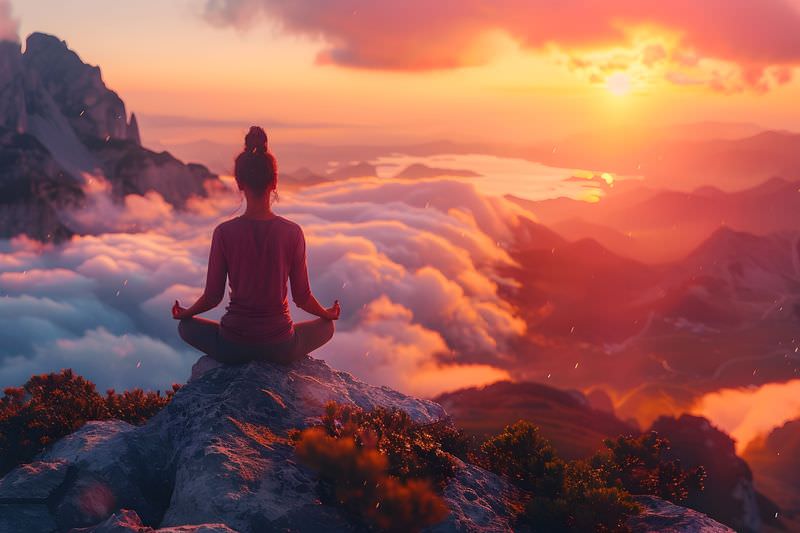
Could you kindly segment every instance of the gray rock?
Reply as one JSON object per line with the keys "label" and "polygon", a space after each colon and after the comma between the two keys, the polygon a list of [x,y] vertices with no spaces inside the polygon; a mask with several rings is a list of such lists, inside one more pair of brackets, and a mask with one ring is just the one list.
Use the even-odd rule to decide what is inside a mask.
{"label": "gray rock", "polygon": [[486,532],[507,532],[513,530],[514,517],[508,503],[512,501],[520,501],[523,497],[520,491],[498,476],[475,466],[458,461],[460,468],[443,492],[443,497],[451,512],[446,521],[428,529],[431,533],[479,531]]}
{"label": "gray rock", "polygon": [[[311,357],[288,367],[263,363],[224,367],[204,357],[195,364],[189,383],[179,390],[170,403],[144,426],[138,427],[119,421],[91,422],[39,455],[34,463],[16,468],[0,481],[0,495],[17,493],[26,497],[0,501],[0,531],[48,532],[57,529],[101,533],[138,533],[304,531],[358,531],[336,507],[320,503],[316,475],[297,462],[287,431],[317,422],[327,401],[358,405],[366,410],[379,406],[404,409],[415,421],[432,422],[447,416],[443,408],[434,402],[412,398],[385,387],[372,387]],[[456,460],[457,471],[444,487],[443,498],[451,512],[446,519],[428,530],[434,533],[478,531],[508,531],[514,528],[513,504],[525,496],[506,480],[476,466]],[[730,532],[704,515],[652,498],[642,498],[647,512],[631,521],[636,531]]]}
{"label": "gray rock", "polygon": [[32,135],[0,128],[0,161],[6,162],[0,166],[0,238],[7,238],[23,233],[40,240],[57,241],[69,238],[74,233],[60,218],[59,213],[62,209],[79,208],[84,200],[84,194],[77,179],[58,164],[45,147]]}
{"label": "gray rock", "polygon": [[67,478],[68,461],[64,460],[55,461],[39,461],[21,466],[10,473],[0,480],[0,502],[10,499],[41,500],[43,503]]}
{"label": "gray rock", "polygon": [[631,519],[629,525],[634,533],[647,533],[651,532],[670,533],[735,533],[734,530],[722,524],[699,512],[673,504],[669,502],[653,496],[636,496],[635,500],[643,506],[644,510],[641,514]]}
{"label": "gray rock", "polygon": [[154,529],[150,527],[144,526],[138,514],[134,511],[124,509],[114,514],[99,524],[88,528],[80,528],[76,529],[71,533],[238,533],[223,524],[209,524],[186,526],[171,528]]}
{"label": "gray rock", "polygon": [[222,187],[216,176],[201,165],[183,163],[165,152],[156,153],[141,146],[138,123],[134,115],[128,123],[124,101],[104,84],[99,68],[85,63],[57,37],[35,32],[28,38],[24,54],[18,43],[0,42],[0,196],[0,240],[24,233],[35,239],[60,242],[76,234],[97,231],[96,226],[84,227],[73,213],[84,206],[83,175],[101,176],[111,183],[112,198],[119,202],[126,194],[144,194],[149,191],[159,192],[168,203],[182,209],[191,196],[206,196],[208,187]]}
{"label": "gray rock", "polygon": [[51,532],[57,529],[56,524],[48,510],[47,506],[42,504],[12,504],[0,503],[0,532],[6,533],[29,532]]}
{"label": "gray rock", "polygon": [[[61,529],[99,527],[90,531],[148,531],[152,528],[177,528],[189,525],[221,523],[242,533],[283,529],[306,531],[352,529],[337,508],[319,504],[316,476],[296,461],[293,448],[287,440],[287,430],[304,427],[318,420],[328,400],[357,405],[365,409],[381,406],[403,408],[417,421],[432,422],[447,415],[435,402],[412,398],[385,387],[372,387],[311,358],[287,367],[258,362],[239,366],[218,366],[202,358],[195,366],[191,381],[178,392],[168,406],[140,428],[118,421],[90,422],[37,457],[39,472],[69,468],[69,479],[49,505],[50,519]],[[436,531],[462,531],[508,523],[509,517],[501,499],[512,490],[501,478],[464,463],[444,495],[454,514]],[[18,467],[0,482],[0,487],[22,484],[34,466]],[[49,530],[30,519],[26,530],[32,532]],[[42,483],[49,479],[40,473]]]}
{"label": "gray rock", "polygon": [[66,42],[54,36],[36,32],[27,37],[23,61],[27,70],[36,77],[42,87],[50,95],[62,114],[79,136],[104,139],[108,136],[112,139],[126,140],[128,136],[128,126],[125,105],[116,92],[109,90],[105,85],[102,79],[100,68],[83,63],[77,54],[69,49]]}

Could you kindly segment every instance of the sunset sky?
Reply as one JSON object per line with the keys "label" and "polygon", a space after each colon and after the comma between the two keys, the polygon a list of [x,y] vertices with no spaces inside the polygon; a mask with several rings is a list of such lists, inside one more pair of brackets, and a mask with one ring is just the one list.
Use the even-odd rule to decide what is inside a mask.
{"label": "sunset sky", "polygon": [[193,0],[118,2],[95,0],[11,0],[11,16],[19,25],[3,23],[6,35],[16,30],[22,39],[35,30],[60,36],[87,62],[101,66],[106,84],[119,92],[129,109],[144,117],[144,141],[178,142],[199,139],[226,140],[245,123],[259,122],[279,131],[283,139],[331,144],[428,140],[437,138],[523,143],[608,127],[634,128],[704,120],[747,122],[771,128],[800,130],[800,114],[791,111],[800,94],[796,65],[800,64],[800,0],[680,0],[656,3],[633,0],[583,1],[510,0],[502,3],[474,0],[375,2],[367,0],[316,1],[238,0]]}

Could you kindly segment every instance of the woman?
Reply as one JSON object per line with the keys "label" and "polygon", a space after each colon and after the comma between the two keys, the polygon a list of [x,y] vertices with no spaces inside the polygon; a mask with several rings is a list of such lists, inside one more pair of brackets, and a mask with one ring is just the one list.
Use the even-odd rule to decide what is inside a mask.
{"label": "woman", "polygon": [[[172,309],[173,318],[180,320],[177,330],[184,341],[222,363],[234,364],[254,360],[265,360],[286,364],[303,358],[329,341],[334,333],[334,321],[341,315],[338,299],[331,308],[323,308],[311,292],[307,273],[305,239],[299,225],[273,213],[270,200],[274,196],[277,185],[277,165],[274,157],[267,149],[267,137],[262,128],[253,126],[245,138],[245,149],[236,159],[234,172],[237,185],[246,197],[247,207],[243,215],[219,224],[213,232],[205,289],[203,295],[188,309],[181,307],[177,299]],[[230,303],[219,323],[194,316],[218,306],[224,295],[226,276],[230,284]],[[293,324],[288,307],[287,280],[291,282],[292,299],[298,307],[319,318],[311,321]]]}

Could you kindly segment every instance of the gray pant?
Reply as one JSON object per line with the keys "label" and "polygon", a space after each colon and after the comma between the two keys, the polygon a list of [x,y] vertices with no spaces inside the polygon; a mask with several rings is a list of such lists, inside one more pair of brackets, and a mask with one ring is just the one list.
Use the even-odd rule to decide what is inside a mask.
{"label": "gray pant", "polygon": [[332,321],[320,319],[294,324],[295,334],[290,340],[280,343],[258,344],[243,344],[230,341],[221,336],[219,323],[208,319],[194,317],[180,320],[178,326],[179,335],[187,343],[221,363],[230,364],[238,364],[258,360],[268,361],[286,365],[304,358],[311,352],[328,342],[333,336],[334,326]]}

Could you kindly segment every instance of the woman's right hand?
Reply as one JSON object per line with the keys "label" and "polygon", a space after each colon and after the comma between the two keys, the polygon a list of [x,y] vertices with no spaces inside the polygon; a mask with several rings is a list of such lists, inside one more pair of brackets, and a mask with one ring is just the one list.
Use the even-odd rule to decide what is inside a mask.
{"label": "woman's right hand", "polygon": [[336,300],[333,306],[327,309],[326,310],[326,314],[325,318],[329,320],[338,320],[340,315],[341,311],[340,305],[338,300]]}

